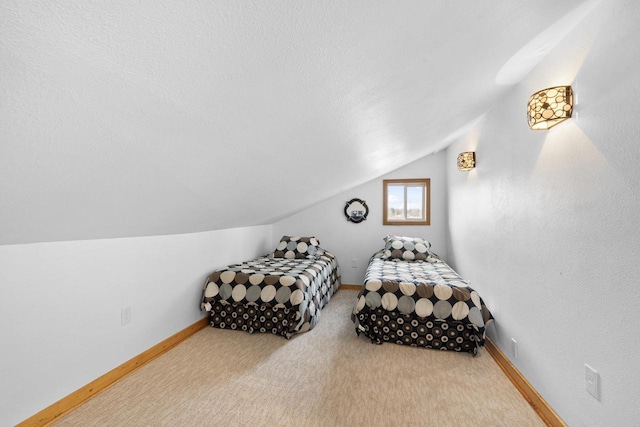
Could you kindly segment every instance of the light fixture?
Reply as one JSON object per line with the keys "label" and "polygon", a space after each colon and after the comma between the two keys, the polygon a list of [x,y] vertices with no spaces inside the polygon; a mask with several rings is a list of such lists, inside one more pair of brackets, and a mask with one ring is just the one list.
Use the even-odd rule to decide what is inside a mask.
{"label": "light fixture", "polygon": [[458,155],[457,160],[457,166],[460,171],[469,171],[475,167],[475,152],[463,152]]}
{"label": "light fixture", "polygon": [[536,130],[546,130],[558,124],[572,116],[573,108],[573,92],[571,86],[559,86],[548,88],[537,92],[532,95],[529,100],[527,110],[528,122],[531,129]]}

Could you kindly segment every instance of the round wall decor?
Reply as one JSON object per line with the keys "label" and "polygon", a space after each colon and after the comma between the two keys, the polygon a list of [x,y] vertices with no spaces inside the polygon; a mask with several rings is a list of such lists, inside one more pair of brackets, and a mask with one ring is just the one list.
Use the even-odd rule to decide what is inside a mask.
{"label": "round wall decor", "polygon": [[365,220],[369,212],[368,206],[367,206],[365,201],[355,198],[347,202],[344,209],[345,216],[347,217],[347,220],[355,223],[359,223]]}

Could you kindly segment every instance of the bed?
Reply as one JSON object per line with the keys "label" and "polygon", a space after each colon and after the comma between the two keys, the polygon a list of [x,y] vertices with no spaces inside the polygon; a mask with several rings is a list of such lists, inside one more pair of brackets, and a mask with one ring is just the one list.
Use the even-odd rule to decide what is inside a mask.
{"label": "bed", "polygon": [[363,335],[379,345],[385,342],[421,347],[471,353],[475,355],[484,344],[486,327],[493,321],[493,316],[478,293],[445,262],[430,250],[430,243],[424,239],[392,235],[385,237],[385,248],[372,255],[368,265],[363,287],[358,295],[351,318],[355,325],[356,334]]}
{"label": "bed", "polygon": [[203,286],[201,302],[201,310],[208,312],[210,323],[213,327],[254,332],[268,332],[289,339],[296,334],[308,331],[318,323],[321,311],[340,286],[340,272],[337,260],[333,254],[321,247],[316,237],[283,236],[273,253],[215,271],[208,276]]}

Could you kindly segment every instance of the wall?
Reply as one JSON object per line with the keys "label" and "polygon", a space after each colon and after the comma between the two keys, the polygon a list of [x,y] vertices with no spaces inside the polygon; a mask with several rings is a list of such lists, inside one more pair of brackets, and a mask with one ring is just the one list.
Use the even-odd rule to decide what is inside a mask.
{"label": "wall", "polygon": [[[474,129],[447,149],[450,240],[447,253],[461,274],[473,282],[496,317],[495,327],[488,334],[569,426],[636,426],[640,415],[640,374],[635,367],[640,349],[640,335],[636,329],[637,303],[640,299],[638,254],[640,162],[639,121],[640,80],[637,73],[640,57],[636,42],[640,37],[640,6],[632,1],[605,2],[518,85],[510,88]],[[531,131],[526,124],[525,110],[528,97],[537,90],[558,84],[573,84],[576,95],[578,116],[547,131]],[[598,371],[601,379],[601,401],[595,400],[585,390],[585,362]],[[469,173],[461,173],[454,167],[457,153],[471,149],[477,152],[477,168]],[[511,337],[519,343],[517,359],[510,346]]]}
{"label": "wall", "polygon": [[[342,283],[353,284],[362,284],[368,260],[374,252],[384,247],[383,238],[388,234],[399,234],[427,238],[432,244],[432,249],[443,257],[447,256],[446,237],[446,186],[445,153],[443,151],[419,159],[378,179],[373,180],[315,205],[311,208],[273,224],[273,243],[274,247],[283,235],[314,235],[320,240],[321,246],[335,254],[341,267]],[[406,178],[430,178],[431,198],[431,226],[382,226],[382,197],[383,179],[403,179]],[[357,224],[347,221],[344,212],[345,203],[354,198],[359,198],[366,202],[370,212],[366,220]],[[357,259],[357,268],[352,268],[351,263],[353,259]]]}
{"label": "wall", "polygon": [[[128,360],[199,320],[203,315],[199,309],[200,292],[206,276],[216,268],[266,253],[271,247],[271,225],[180,235],[0,246],[0,299],[2,306],[0,313],[0,379],[0,426],[13,425],[31,416]],[[132,307],[132,322],[121,327],[121,307]]]}

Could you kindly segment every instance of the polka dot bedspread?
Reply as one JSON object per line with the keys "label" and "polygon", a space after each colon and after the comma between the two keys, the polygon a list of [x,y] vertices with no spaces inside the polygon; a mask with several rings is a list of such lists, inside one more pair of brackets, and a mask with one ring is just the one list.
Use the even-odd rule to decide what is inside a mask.
{"label": "polka dot bedspread", "polygon": [[477,292],[448,265],[434,254],[426,261],[409,261],[401,259],[385,257],[383,250],[373,255],[368,266],[362,291],[358,295],[351,317],[358,335],[362,334],[378,344],[389,342],[420,347],[476,353],[484,344],[486,326],[494,320],[492,315]]}
{"label": "polka dot bedspread", "polygon": [[337,261],[333,254],[319,247],[318,252],[305,258],[290,258],[276,257],[272,254],[238,264],[232,265],[212,273],[205,282],[202,295],[201,309],[210,313],[210,322],[213,327],[242,330],[250,333],[257,332],[266,332],[283,336],[288,339],[294,335],[312,329],[319,320],[321,311],[340,286],[340,273]]}

